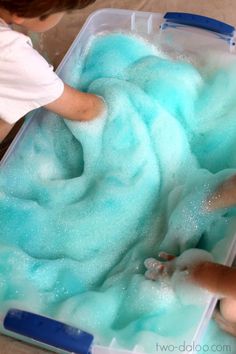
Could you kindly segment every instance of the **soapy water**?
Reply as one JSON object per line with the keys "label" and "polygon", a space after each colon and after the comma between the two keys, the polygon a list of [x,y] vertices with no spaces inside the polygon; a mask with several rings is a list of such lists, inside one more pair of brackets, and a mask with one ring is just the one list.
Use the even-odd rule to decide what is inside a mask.
{"label": "soapy water", "polygon": [[[236,129],[235,71],[236,63],[208,75],[204,69],[195,67],[189,62],[168,58],[157,49],[140,38],[124,34],[114,33],[97,37],[90,43],[85,55],[71,71],[72,82],[76,88],[103,96],[108,106],[107,117],[86,123],[63,121],[48,112],[24,137],[14,154],[0,172],[0,307],[2,312],[11,307],[21,308],[56,318],[93,334],[99,343],[108,345],[114,337],[120,346],[131,350],[136,344],[144,347],[147,353],[156,352],[156,343],[175,344],[192,339],[209,298],[208,294],[185,283],[178,273],[171,279],[155,282],[145,279],[144,259],[157,256],[160,249],[177,255],[190,248],[201,248],[211,253],[216,261],[224,260],[231,235],[228,231],[234,216],[234,211],[221,210],[214,213],[205,212],[204,202],[218,185],[236,171],[235,137]],[[221,334],[221,341],[229,340],[228,336]]]}

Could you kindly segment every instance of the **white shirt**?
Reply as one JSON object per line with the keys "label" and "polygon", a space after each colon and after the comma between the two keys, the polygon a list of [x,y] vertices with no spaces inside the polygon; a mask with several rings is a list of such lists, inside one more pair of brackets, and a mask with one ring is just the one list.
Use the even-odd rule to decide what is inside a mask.
{"label": "white shirt", "polygon": [[11,124],[14,123],[28,112],[52,102],[61,96],[64,89],[64,85],[61,79],[53,72],[53,68],[37,51],[33,49],[30,38],[22,34],[11,29],[4,21],[0,19],[0,118]]}

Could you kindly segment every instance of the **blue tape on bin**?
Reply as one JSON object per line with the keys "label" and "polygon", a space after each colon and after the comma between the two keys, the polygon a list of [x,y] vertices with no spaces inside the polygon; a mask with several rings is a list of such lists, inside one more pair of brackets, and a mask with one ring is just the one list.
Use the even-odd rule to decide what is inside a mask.
{"label": "blue tape on bin", "polygon": [[214,19],[199,15],[186,13],[170,12],[169,12],[165,14],[164,19],[171,22],[180,24],[187,25],[194,27],[202,28],[208,30],[221,34],[225,35],[232,36],[235,29],[234,27],[223,22]]}
{"label": "blue tape on bin", "polygon": [[6,330],[10,331],[35,340],[53,347],[78,354],[91,354],[91,348],[93,340],[93,336],[87,333],[65,324],[45,317],[28,312],[14,309],[10,309],[5,317],[3,325]]}

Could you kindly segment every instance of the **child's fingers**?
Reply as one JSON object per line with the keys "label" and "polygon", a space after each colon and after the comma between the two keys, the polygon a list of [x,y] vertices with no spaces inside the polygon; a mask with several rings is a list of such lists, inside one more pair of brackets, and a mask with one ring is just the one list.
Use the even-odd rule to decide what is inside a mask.
{"label": "child's fingers", "polygon": [[148,270],[145,272],[145,276],[147,279],[155,281],[156,280],[159,278],[160,278],[161,274],[160,272],[150,271],[152,270]]}
{"label": "child's fingers", "polygon": [[164,265],[161,262],[153,258],[149,258],[145,260],[144,264],[147,269],[152,271],[157,270],[158,270]]}
{"label": "child's fingers", "polygon": [[160,252],[158,255],[158,257],[162,259],[163,260],[169,261],[175,259],[176,257],[166,252]]}
{"label": "child's fingers", "polygon": [[145,277],[150,280],[156,280],[160,277],[162,276],[165,266],[159,261],[153,258],[150,258],[145,260],[144,264],[147,269],[146,274],[145,272]]}
{"label": "child's fingers", "polygon": [[169,261],[174,259],[175,257],[166,253],[163,253],[163,258],[165,258],[165,262],[160,261],[155,259],[156,258],[149,258],[145,260],[144,264],[147,269],[145,276],[146,278],[152,280],[156,280],[161,277],[164,277],[169,276],[170,271],[171,267],[171,263]]}
{"label": "child's fingers", "polygon": [[145,273],[145,278],[149,279],[150,280],[157,280],[158,276],[158,273],[150,271],[151,270],[147,270]]}

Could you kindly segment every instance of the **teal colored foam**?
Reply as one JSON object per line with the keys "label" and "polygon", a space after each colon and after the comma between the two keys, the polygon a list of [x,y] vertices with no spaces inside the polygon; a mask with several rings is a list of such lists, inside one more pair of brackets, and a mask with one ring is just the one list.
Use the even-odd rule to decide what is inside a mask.
{"label": "teal colored foam", "polygon": [[77,67],[71,68],[71,80],[77,88],[104,96],[108,106],[108,117],[87,123],[64,121],[48,113],[29,130],[12,156],[0,172],[0,308],[2,312],[10,306],[19,307],[57,318],[94,334],[101,343],[106,345],[115,337],[120,345],[130,349],[136,344],[143,345],[148,353],[155,352],[157,343],[181,343],[193,336],[204,310],[196,295],[189,304],[175,294],[169,281],[153,282],[145,279],[143,262],[148,257],[155,257],[160,249],[178,254],[188,248],[201,247],[212,253],[217,261],[223,261],[233,233],[229,231],[234,213],[223,210],[209,215],[203,210],[204,200],[223,180],[235,172],[236,101],[234,97],[236,91],[235,64],[221,70],[217,69],[208,76],[205,72],[189,63],[166,58],[154,47],[140,38],[121,34],[109,34],[95,38]]}

